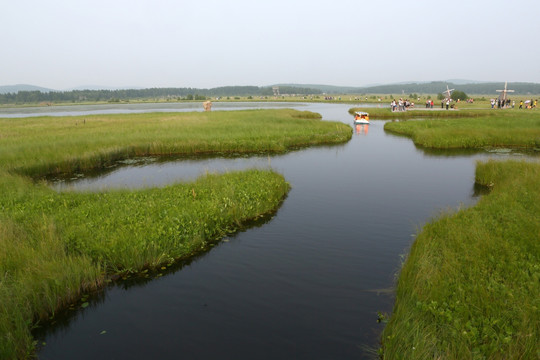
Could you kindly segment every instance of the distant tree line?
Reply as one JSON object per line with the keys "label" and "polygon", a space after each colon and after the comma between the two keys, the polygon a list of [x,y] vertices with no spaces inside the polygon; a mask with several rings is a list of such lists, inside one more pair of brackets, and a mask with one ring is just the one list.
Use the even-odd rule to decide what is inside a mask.
{"label": "distant tree line", "polygon": [[[137,89],[109,90],[83,90],[40,92],[42,91],[19,91],[15,93],[0,94],[0,104],[21,104],[25,103],[60,102],[77,102],[88,101],[92,102],[103,101],[115,102],[144,99],[160,99],[169,98],[181,100],[204,100],[211,97],[244,96],[260,97],[261,96],[273,96],[273,91],[271,87],[242,86],[228,86],[209,89],[185,88],[159,88]],[[299,87],[288,86],[284,87],[280,87],[280,94],[296,94],[300,95],[321,94],[321,90]]]}
{"label": "distant tree line", "polygon": [[[152,99],[191,100],[203,100],[216,97],[249,97],[253,98],[274,96],[272,87],[243,86],[227,86],[208,89],[188,88],[158,88],[136,89],[106,90],[88,90],[54,91],[45,92],[36,90],[12,92],[0,94],[0,104],[48,103],[69,102],[95,102],[104,101],[113,102]],[[331,91],[347,94],[439,94],[445,91],[447,86],[465,94],[498,96],[497,90],[504,89],[504,83],[486,83],[464,84],[460,85],[447,82],[437,81],[438,82],[383,85],[368,87],[348,88],[333,87]],[[516,96],[532,94],[540,94],[540,83],[508,83],[508,89],[515,90],[510,96]],[[282,85],[278,87],[280,94],[318,95],[323,93],[323,89]]]}

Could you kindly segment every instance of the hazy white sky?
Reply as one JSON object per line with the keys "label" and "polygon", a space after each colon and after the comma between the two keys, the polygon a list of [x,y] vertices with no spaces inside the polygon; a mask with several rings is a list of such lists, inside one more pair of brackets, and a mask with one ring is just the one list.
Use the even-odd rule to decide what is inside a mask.
{"label": "hazy white sky", "polygon": [[540,82],[540,10],[538,0],[450,0],[372,1],[354,0],[277,0],[268,1],[246,0],[191,0],[1,0],[0,33],[2,37],[0,60],[0,85],[31,84],[60,90],[83,85],[155,87],[190,87],[205,88],[233,85],[265,86],[280,83],[291,83],[360,86],[376,83],[462,79],[487,81]]}

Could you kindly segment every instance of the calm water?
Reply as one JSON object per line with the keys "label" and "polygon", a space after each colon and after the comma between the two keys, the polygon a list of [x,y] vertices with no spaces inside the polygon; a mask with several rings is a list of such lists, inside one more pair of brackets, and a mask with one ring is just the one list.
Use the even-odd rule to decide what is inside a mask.
{"label": "calm water", "polygon": [[[271,167],[283,174],[293,187],[275,216],[222,242],[207,253],[155,280],[142,283],[128,282],[113,286],[94,298],[86,309],[71,312],[57,324],[35,334],[45,344],[38,355],[40,359],[147,359],[151,358],[226,359],[355,359],[369,357],[369,349],[377,349],[382,325],[377,324],[377,311],[390,312],[393,304],[391,289],[403,254],[407,252],[417,228],[441,210],[474,203],[474,160],[490,156],[486,154],[467,155],[427,154],[416,148],[409,139],[386,134],[383,129],[384,122],[375,120],[368,128],[358,128],[351,141],[344,145],[307,149],[273,157],[185,160],[162,163],[155,161],[114,169],[106,174],[69,183],[58,183],[57,188],[72,187],[83,190],[94,190],[114,186],[153,186],[193,178],[206,171],[218,171],[256,166],[263,168]],[[353,123],[347,105],[313,104],[301,108],[321,113],[324,119]]]}
{"label": "calm water", "polygon": [[[172,102],[170,103],[151,103],[119,104],[84,105],[62,106],[52,106],[5,108],[0,108],[0,118],[18,118],[38,116],[72,116],[102,114],[135,113],[156,112],[174,112],[197,111],[203,111],[202,102]],[[249,102],[213,102],[212,110],[234,110],[252,108],[277,108],[290,107],[289,103],[269,102],[265,103]]]}

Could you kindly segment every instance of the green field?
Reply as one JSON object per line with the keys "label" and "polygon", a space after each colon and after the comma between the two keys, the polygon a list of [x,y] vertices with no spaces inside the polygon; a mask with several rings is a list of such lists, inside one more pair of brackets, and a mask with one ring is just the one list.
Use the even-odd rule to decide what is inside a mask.
{"label": "green field", "polygon": [[288,110],[258,110],[237,112],[153,114],[71,117],[0,119],[0,249],[0,359],[31,358],[36,345],[30,331],[36,322],[54,317],[55,312],[68,306],[85,306],[88,294],[119,274],[148,276],[148,270],[157,271],[180,259],[188,258],[209,248],[213,242],[240,228],[248,221],[276,211],[290,187],[282,176],[270,170],[252,170],[218,175],[208,174],[193,182],[176,184],[165,187],[132,191],[114,190],[95,193],[67,192],[58,193],[46,185],[33,179],[49,174],[100,169],[118,160],[147,155],[177,155],[280,152],[312,145],[341,143],[350,139],[353,129],[342,123],[321,121],[318,114]]}
{"label": "green field", "polygon": [[[540,358],[540,260],[540,163],[533,161],[490,161],[477,164],[476,182],[490,190],[476,205],[468,209],[439,216],[426,225],[417,236],[398,278],[396,300],[392,316],[383,333],[380,354],[383,359],[536,359]],[[373,118],[390,118],[398,121],[385,123],[385,130],[411,137],[416,144],[426,148],[447,149],[501,147],[528,149],[536,152],[540,146],[540,114],[533,110],[412,111],[392,114],[389,110],[369,111]],[[439,118],[423,118],[422,113],[438,114]]]}
{"label": "green field", "polygon": [[183,155],[229,153],[281,152],[292,149],[317,144],[344,142],[350,138],[350,127],[339,123],[320,122],[320,114],[284,109],[280,110],[253,110],[230,112],[125,114],[115,115],[99,115],[79,117],[43,117],[20,119],[0,119],[0,157],[3,169],[29,175],[79,171],[104,167],[120,159],[150,155]]}

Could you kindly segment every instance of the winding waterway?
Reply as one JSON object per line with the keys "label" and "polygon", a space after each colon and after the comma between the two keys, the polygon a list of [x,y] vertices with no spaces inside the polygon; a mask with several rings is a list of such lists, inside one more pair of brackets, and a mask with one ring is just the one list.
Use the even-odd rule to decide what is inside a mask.
{"label": "winding waterway", "polygon": [[[382,324],[377,324],[377,312],[391,312],[393,304],[392,289],[396,273],[419,227],[442,210],[467,206],[475,202],[474,179],[475,160],[495,156],[487,153],[453,155],[446,153],[427,153],[415,147],[410,139],[394,136],[383,131],[384,121],[373,120],[370,126],[356,129],[351,141],[343,145],[310,148],[270,157],[183,159],[165,162],[148,159],[138,164],[120,166],[98,176],[59,182],[55,185],[59,190],[70,188],[94,191],[109,187],[160,186],[167,183],[192,179],[206,171],[224,171],[255,166],[263,168],[271,167],[284,175],[293,187],[279,210],[271,217],[221,242],[210,251],[150,281],[126,281],[112,286],[90,299],[88,307],[68,312],[53,325],[34,333],[43,345],[38,355],[40,359],[143,359],[156,358],[221,359],[355,359],[367,357],[378,347]],[[316,104],[290,105],[322,114],[324,119],[341,121],[353,125],[348,111],[350,105]]]}

